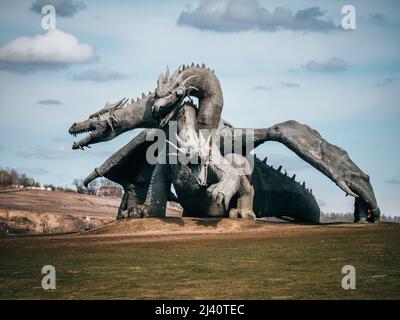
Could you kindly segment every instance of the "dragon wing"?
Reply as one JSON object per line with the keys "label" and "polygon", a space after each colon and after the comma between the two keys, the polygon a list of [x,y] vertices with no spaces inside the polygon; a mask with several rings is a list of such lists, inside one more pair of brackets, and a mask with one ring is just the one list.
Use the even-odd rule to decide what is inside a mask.
{"label": "dragon wing", "polygon": [[[283,144],[334,182],[347,194],[355,197],[355,222],[364,219],[372,222],[379,220],[380,212],[375,196],[374,192],[369,180],[369,176],[362,171],[350,158],[345,150],[326,141],[317,131],[306,125],[291,120],[263,129],[242,129],[226,128],[220,132],[223,139],[240,140],[241,145],[246,146],[247,130],[251,130],[255,147],[267,141],[276,141]],[[246,153],[252,150],[241,151]]]}
{"label": "dragon wing", "polygon": [[145,129],[136,136],[131,141],[108,158],[103,164],[98,167],[84,180],[84,184],[87,186],[90,182],[99,177],[104,177],[121,185],[126,189],[134,187],[138,197],[144,201],[151,178],[151,176],[155,166],[146,162],[146,154],[147,148],[154,142],[146,140],[147,135],[151,132],[152,129]]}

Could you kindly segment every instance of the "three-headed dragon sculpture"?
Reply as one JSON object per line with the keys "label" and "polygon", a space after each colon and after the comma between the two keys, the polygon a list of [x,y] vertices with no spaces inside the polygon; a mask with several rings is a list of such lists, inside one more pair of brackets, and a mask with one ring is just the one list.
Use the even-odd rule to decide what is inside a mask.
{"label": "three-headed dragon sculpture", "polygon": [[[163,217],[166,213],[167,200],[179,202],[183,208],[183,216],[206,217],[254,218],[271,216],[291,218],[298,221],[319,223],[320,210],[312,191],[282,171],[282,166],[276,169],[251,155],[252,150],[266,141],[276,141],[282,143],[300,157],[329,178],[348,195],[355,197],[354,222],[379,222],[380,212],[369,178],[349,157],[346,151],[324,140],[318,132],[308,126],[292,120],[277,124],[268,128],[236,128],[221,118],[223,106],[223,96],[220,83],[214,72],[205,66],[193,65],[187,66],[183,65],[170,75],[169,71],[159,77],[156,90],[134,100],[124,99],[106,106],[82,122],[74,123],[69,130],[70,134],[90,132],[88,136],[73,144],[73,149],[81,149],[92,144],[110,140],[124,132],[139,128],[144,129],[126,145],[115,153],[85,179],[85,185],[102,176],[122,185],[124,192],[117,218]],[[153,151],[156,159],[161,159],[160,155],[164,154],[166,161],[149,161],[149,156]],[[154,151],[155,139],[163,147]],[[198,98],[198,107],[193,102],[192,97]],[[167,146],[174,151],[167,154]],[[171,190],[172,185],[176,195]]]}

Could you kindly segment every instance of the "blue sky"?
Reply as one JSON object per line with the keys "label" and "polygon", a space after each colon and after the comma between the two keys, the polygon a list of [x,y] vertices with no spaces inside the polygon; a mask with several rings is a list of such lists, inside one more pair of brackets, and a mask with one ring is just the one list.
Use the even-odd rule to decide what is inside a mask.
{"label": "blue sky", "polygon": [[[72,123],[84,119],[107,102],[137,96],[155,88],[157,76],[169,65],[172,70],[185,63],[203,63],[215,69],[223,88],[225,103],[222,117],[239,127],[268,127],[282,121],[293,119],[312,126],[327,140],[347,150],[351,158],[370,176],[382,213],[392,215],[400,214],[400,144],[399,140],[400,100],[400,3],[396,1],[351,1],[356,10],[356,31],[339,29],[343,1],[274,1],[258,0],[164,1],[79,1],[65,0],[31,1],[0,1],[0,166],[17,168],[37,178],[40,182],[69,186],[74,178],[83,178],[134,136],[136,132],[129,132],[108,143],[98,144],[83,152],[71,150],[72,140],[67,131]],[[347,198],[332,182],[277,143],[267,143],[256,150],[260,158],[268,155],[270,163],[282,166],[312,187],[323,211],[352,211],[353,199]],[[41,16],[36,9],[47,3],[54,3],[57,11],[57,33],[52,35],[61,51],[47,45],[51,39],[41,27]],[[33,53],[29,51],[30,46],[38,47]]]}

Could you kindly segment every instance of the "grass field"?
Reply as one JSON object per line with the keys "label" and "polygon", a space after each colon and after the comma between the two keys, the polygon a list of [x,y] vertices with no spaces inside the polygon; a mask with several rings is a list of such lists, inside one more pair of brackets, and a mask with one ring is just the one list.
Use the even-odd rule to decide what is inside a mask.
{"label": "grass field", "polygon": [[[67,235],[55,237],[20,237],[16,240],[6,237],[0,238],[0,299],[185,299],[392,299],[400,299],[400,225],[388,224],[355,226],[349,225],[300,226],[292,228],[283,224],[272,225],[273,232],[242,235],[218,235],[188,238],[176,238],[169,240],[139,241],[116,237],[103,238],[97,235],[93,240],[78,235],[72,238]],[[47,264],[55,266],[57,273],[57,289],[45,291],[41,287],[41,267]],[[356,267],[357,290],[343,290],[341,286],[341,268],[348,263]]]}

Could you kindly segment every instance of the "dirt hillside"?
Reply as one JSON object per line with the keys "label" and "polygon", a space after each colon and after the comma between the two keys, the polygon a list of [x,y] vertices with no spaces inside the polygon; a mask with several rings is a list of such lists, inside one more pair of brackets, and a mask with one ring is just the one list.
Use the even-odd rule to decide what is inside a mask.
{"label": "dirt hillside", "polygon": [[[87,227],[92,228],[98,227],[115,220],[121,199],[117,197],[101,197],[67,192],[55,191],[33,190],[20,190],[6,190],[0,192],[0,233],[10,233],[14,234],[27,233],[57,233],[74,232],[83,230]],[[167,207],[167,216],[177,217],[181,215],[181,211],[177,208],[171,207]],[[86,222],[86,216],[90,216],[90,222]]]}
{"label": "dirt hillside", "polygon": [[0,233],[40,233],[71,232],[85,229],[86,225],[86,216],[90,216],[89,228],[96,227],[114,220],[120,203],[120,199],[116,197],[100,197],[66,192],[33,190],[9,190],[0,193]]}
{"label": "dirt hillside", "polygon": [[121,199],[115,197],[102,197],[66,192],[34,190],[24,190],[20,191],[0,192],[0,209],[7,210],[29,211],[42,213],[47,212],[70,215],[79,217],[89,215],[107,220],[114,220]]}

